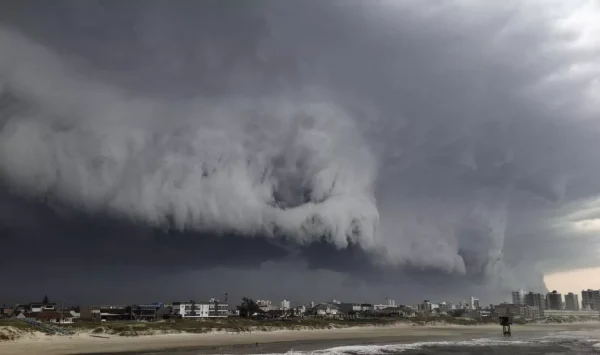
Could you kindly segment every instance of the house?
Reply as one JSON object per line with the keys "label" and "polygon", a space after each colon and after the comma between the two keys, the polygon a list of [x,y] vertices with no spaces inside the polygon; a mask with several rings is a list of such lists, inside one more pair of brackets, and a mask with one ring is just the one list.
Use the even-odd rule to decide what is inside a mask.
{"label": "house", "polygon": [[159,317],[159,311],[161,308],[161,306],[156,304],[151,304],[147,305],[135,305],[131,307],[131,312],[134,319],[142,321],[156,321]]}
{"label": "house", "polygon": [[74,319],[70,312],[45,311],[40,312],[31,313],[28,318],[32,318],[37,320],[41,322],[66,324],[73,323]]}
{"label": "house", "polygon": [[211,298],[208,303],[209,309],[209,317],[228,317],[229,313],[228,307],[229,309],[229,307],[227,303],[222,303],[218,300]]}
{"label": "house", "polygon": [[208,302],[196,302],[192,301],[186,302],[172,302],[172,316],[184,318],[198,318],[229,317],[228,303],[221,303],[217,300],[211,298]]}
{"label": "house", "polygon": [[341,303],[337,305],[342,312],[347,313],[357,313],[362,311],[362,307],[360,304],[356,303]]}
{"label": "house", "polygon": [[90,321],[107,321],[130,320],[133,318],[132,313],[132,308],[124,305],[95,305],[88,307],[82,307],[80,310],[80,316],[81,320]]}
{"label": "house", "polygon": [[172,315],[177,317],[184,318],[192,318],[190,319],[199,318],[209,318],[209,304],[196,303],[191,301],[189,302],[172,302]]}
{"label": "house", "polygon": [[286,315],[286,311],[284,310],[269,310],[266,314],[267,318],[284,318]]}
{"label": "house", "polygon": [[299,306],[297,306],[291,309],[295,317],[301,317],[306,313],[307,309],[307,307],[303,305]]}
{"label": "house", "polygon": [[320,318],[340,318],[343,314],[337,305],[329,304],[325,303],[321,303],[310,309],[306,311],[306,315],[311,315]]}
{"label": "house", "polygon": [[30,312],[34,313],[41,312],[52,312],[57,310],[56,307],[56,303],[45,303],[47,304],[41,303],[30,303],[28,306]]}
{"label": "house", "polygon": [[479,319],[488,318],[492,316],[492,314],[490,310],[486,310],[480,309],[479,310],[475,310],[464,313],[463,316],[464,317],[475,319]]}
{"label": "house", "polygon": [[407,307],[403,306],[399,306],[395,307],[389,307],[382,309],[377,310],[375,313],[380,316],[391,317],[414,317],[416,313],[414,309]]}
{"label": "house", "polygon": [[14,309],[12,308],[3,308],[1,312],[0,312],[2,317],[12,317],[14,312]]}
{"label": "house", "polygon": [[364,303],[360,305],[361,307],[361,312],[366,312],[364,313],[372,312],[374,309],[373,305],[368,303]]}
{"label": "house", "polygon": [[256,303],[262,312],[266,312],[265,313],[272,310],[277,310],[278,308],[274,305],[271,304],[273,303],[269,300],[257,300]]}

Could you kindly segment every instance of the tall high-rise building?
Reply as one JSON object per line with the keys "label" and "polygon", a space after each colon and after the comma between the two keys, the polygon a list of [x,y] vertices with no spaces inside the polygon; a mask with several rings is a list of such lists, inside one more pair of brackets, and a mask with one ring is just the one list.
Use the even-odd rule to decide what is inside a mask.
{"label": "tall high-rise building", "polygon": [[579,306],[579,299],[577,294],[569,293],[565,296],[566,311],[567,310],[571,310],[575,311],[580,309]]}
{"label": "tall high-rise building", "polygon": [[424,311],[431,311],[432,309],[432,305],[430,301],[428,300],[424,300],[420,307],[421,310]]}
{"label": "tall high-rise building", "polygon": [[528,306],[535,307],[541,310],[547,309],[546,308],[546,298],[544,294],[530,292],[525,295],[525,304]]}
{"label": "tall high-rise building", "polygon": [[556,291],[552,291],[551,293],[548,293],[547,297],[548,309],[553,310],[561,310],[562,308],[562,304],[563,300],[562,295]]}
{"label": "tall high-rise building", "polygon": [[478,310],[480,308],[479,299],[475,298],[476,297],[471,297],[470,301],[470,305],[469,305],[470,310]]}
{"label": "tall high-rise building", "polygon": [[548,309],[548,305],[547,298],[546,294],[541,294],[540,307],[540,308],[545,310]]}
{"label": "tall high-rise building", "polygon": [[600,310],[600,290],[594,290],[588,289],[587,291],[585,290],[582,291],[582,308],[585,309]]}
{"label": "tall high-rise building", "polygon": [[514,291],[512,293],[512,303],[516,305],[525,305],[525,291],[521,289],[522,290]]}
{"label": "tall high-rise building", "polygon": [[281,303],[281,310],[286,310],[290,309],[290,301],[288,300],[283,300]]}

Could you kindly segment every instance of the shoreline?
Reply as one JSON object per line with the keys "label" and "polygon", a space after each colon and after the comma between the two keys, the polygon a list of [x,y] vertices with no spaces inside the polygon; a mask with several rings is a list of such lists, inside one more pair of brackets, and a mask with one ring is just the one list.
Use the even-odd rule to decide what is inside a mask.
{"label": "shoreline", "polygon": [[[296,350],[305,349],[310,350],[325,346],[329,347],[339,345],[374,343],[400,343],[426,341],[434,339],[474,337],[502,337],[499,325],[419,325],[400,324],[385,326],[367,326],[332,329],[306,330],[282,330],[241,333],[227,332],[215,332],[199,334],[181,333],[128,337],[112,336],[108,338],[99,338],[86,334],[63,336],[33,335],[29,337],[0,343],[0,353],[7,355],[44,354],[51,355],[86,354],[143,354],[149,352],[177,352],[194,351],[191,353],[253,353],[286,351],[292,348]],[[570,323],[568,324],[532,324],[513,327],[515,335],[574,330],[600,330],[600,323]]]}

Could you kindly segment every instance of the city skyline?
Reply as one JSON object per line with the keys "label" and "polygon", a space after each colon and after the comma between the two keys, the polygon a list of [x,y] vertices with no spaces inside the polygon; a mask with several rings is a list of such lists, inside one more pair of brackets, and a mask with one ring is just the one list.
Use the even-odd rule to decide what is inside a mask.
{"label": "city skyline", "polygon": [[572,311],[587,310],[600,310],[600,289],[587,288],[577,292],[568,292],[564,294],[560,291],[554,290],[546,292],[538,292],[529,290],[516,290],[511,292],[510,299],[507,303],[531,306],[553,310],[568,310]]}

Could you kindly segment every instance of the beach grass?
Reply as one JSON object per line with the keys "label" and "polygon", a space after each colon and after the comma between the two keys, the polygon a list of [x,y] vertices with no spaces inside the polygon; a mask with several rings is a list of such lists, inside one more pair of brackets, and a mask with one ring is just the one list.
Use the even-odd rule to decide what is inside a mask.
{"label": "beach grass", "polygon": [[[412,317],[408,318],[396,317],[341,319],[295,318],[258,320],[254,319],[235,317],[224,318],[163,320],[154,322],[124,321],[112,322],[92,322],[80,321],[70,324],[59,325],[76,333],[85,333],[97,336],[121,336],[126,337],[161,334],[167,334],[188,333],[192,334],[213,333],[249,333],[258,332],[338,329],[356,327],[392,326],[397,325],[422,326],[430,325],[439,326],[468,326],[498,323],[496,318],[477,319],[445,316],[438,317]],[[26,333],[42,330],[27,323],[16,320],[0,320],[0,329],[11,327],[16,330]],[[11,340],[3,338],[17,336],[11,332],[0,333],[0,340]],[[529,321],[521,320],[515,320],[515,324],[525,324]]]}
{"label": "beach grass", "polygon": [[12,327],[20,330],[31,331],[37,330],[40,329],[32,325],[15,319],[0,319],[0,327]]}
{"label": "beach grass", "polygon": [[27,323],[18,320],[10,319],[0,319],[0,341],[4,341],[13,340],[17,339],[23,336],[23,334],[32,334],[38,332],[47,333],[41,329]]}
{"label": "beach grass", "polygon": [[78,322],[62,326],[75,331],[82,331],[98,335],[137,336],[155,334],[183,333],[233,332],[238,333],[283,330],[308,330],[331,329],[366,326],[387,326],[402,323],[418,325],[439,324],[464,325],[472,325],[486,323],[495,323],[495,320],[488,322],[470,319],[449,317],[385,318],[365,318],[340,320],[332,319],[298,318],[271,320],[257,320],[237,317],[219,319],[179,320],[165,320],[154,322],[122,321],[116,322]]}

